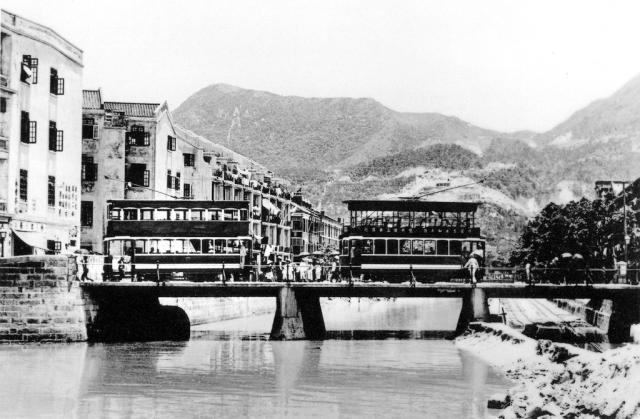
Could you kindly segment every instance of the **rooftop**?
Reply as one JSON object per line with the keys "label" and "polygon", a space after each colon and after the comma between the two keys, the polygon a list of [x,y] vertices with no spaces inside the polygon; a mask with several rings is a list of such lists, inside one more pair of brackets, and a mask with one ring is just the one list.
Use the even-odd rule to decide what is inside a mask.
{"label": "rooftop", "polygon": [[96,110],[102,109],[101,91],[99,90],[83,90],[83,108],[86,109],[98,109]]}
{"label": "rooftop", "polygon": [[405,200],[349,200],[343,202],[347,204],[349,211],[359,210],[378,211],[434,211],[471,212],[475,212],[480,204],[476,202],[461,202],[427,201]]}
{"label": "rooftop", "polygon": [[156,109],[161,105],[157,103],[141,103],[119,102],[104,102],[104,110],[110,111],[123,112],[125,116],[130,117],[143,117],[154,118]]}

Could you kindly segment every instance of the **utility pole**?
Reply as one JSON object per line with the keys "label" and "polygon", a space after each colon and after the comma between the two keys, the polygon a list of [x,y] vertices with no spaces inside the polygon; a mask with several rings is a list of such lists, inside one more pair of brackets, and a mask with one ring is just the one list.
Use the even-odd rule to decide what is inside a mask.
{"label": "utility pole", "polygon": [[621,181],[623,189],[622,191],[623,197],[623,229],[624,237],[623,235],[624,243],[624,253],[625,261],[628,265],[628,242],[629,237],[627,233],[627,220],[626,197],[626,184],[629,182]]}

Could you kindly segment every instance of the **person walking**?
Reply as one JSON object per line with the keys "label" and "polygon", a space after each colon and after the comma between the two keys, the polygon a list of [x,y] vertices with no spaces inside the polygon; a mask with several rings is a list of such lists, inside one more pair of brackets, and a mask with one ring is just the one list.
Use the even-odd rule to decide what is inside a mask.
{"label": "person walking", "polygon": [[474,287],[477,282],[476,277],[476,273],[479,267],[478,260],[473,256],[469,258],[464,266],[464,268],[468,269],[470,275],[472,286],[473,284]]}

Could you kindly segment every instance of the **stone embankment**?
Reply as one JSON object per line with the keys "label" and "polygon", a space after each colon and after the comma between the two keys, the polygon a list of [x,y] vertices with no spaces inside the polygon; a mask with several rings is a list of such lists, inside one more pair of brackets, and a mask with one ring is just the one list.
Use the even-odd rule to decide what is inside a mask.
{"label": "stone embankment", "polygon": [[566,344],[554,343],[547,340],[534,340],[502,324],[472,323],[464,334],[456,339],[456,344],[459,348],[470,352],[503,371],[516,384],[507,394],[497,398],[510,404],[501,413],[500,418],[549,417],[576,418],[640,418],[640,345],[632,344],[600,353],[591,352]]}
{"label": "stone embankment", "polygon": [[75,260],[64,256],[25,256],[0,260],[0,342],[52,342],[83,341],[87,339],[84,308],[81,291],[75,278],[77,272]]}

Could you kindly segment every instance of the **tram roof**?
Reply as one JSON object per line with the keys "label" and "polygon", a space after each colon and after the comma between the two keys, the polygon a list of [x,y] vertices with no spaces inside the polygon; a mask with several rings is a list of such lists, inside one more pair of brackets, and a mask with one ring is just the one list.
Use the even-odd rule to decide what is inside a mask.
{"label": "tram roof", "polygon": [[177,199],[167,200],[152,200],[154,199],[136,200],[126,199],[124,200],[108,200],[107,202],[117,208],[170,208],[174,209],[185,208],[233,208],[244,209],[249,206],[249,201],[222,201],[200,200],[181,200]]}
{"label": "tram roof", "polygon": [[481,203],[475,202],[436,201],[397,200],[348,200],[343,203],[347,204],[349,211],[365,210],[372,211],[441,211],[464,212],[475,212]]}

